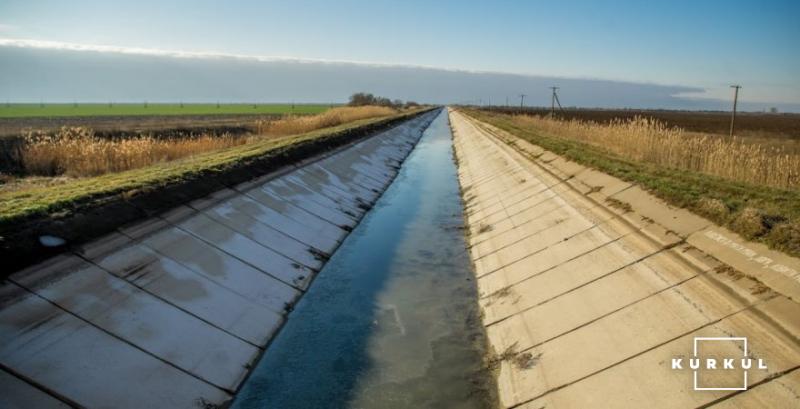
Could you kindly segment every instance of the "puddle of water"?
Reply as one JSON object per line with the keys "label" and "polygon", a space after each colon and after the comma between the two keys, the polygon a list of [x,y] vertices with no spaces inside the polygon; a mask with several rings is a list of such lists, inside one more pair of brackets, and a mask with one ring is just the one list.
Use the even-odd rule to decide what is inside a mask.
{"label": "puddle of water", "polygon": [[455,166],[452,160],[452,142],[446,111],[442,111],[427,130],[418,145],[406,161],[398,177],[322,270],[240,392],[233,406],[239,408],[481,408],[494,406],[494,387],[491,375],[484,368],[485,341],[477,311],[477,298],[462,231],[463,219]]}

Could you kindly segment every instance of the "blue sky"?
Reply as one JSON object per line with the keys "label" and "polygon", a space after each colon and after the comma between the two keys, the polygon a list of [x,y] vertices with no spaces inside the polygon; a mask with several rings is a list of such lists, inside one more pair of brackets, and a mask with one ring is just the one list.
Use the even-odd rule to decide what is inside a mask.
{"label": "blue sky", "polygon": [[797,50],[800,34],[800,1],[562,1],[350,1],[158,1],[34,1],[0,0],[0,38],[39,40],[185,51],[413,65],[558,77],[601,79],[705,88],[704,96],[727,99],[729,83],[741,83],[743,101],[800,103],[800,54]]}

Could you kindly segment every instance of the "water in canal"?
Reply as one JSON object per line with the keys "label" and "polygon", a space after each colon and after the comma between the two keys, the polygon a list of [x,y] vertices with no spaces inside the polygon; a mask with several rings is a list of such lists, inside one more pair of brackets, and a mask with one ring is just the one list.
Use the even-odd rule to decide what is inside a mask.
{"label": "water in canal", "polygon": [[462,212],[447,113],[445,109],[432,123],[388,190],[337,251],[315,280],[238,395],[233,407],[243,408],[480,408],[492,406],[494,386],[491,376],[484,368],[485,341],[478,316],[475,288],[464,244]]}

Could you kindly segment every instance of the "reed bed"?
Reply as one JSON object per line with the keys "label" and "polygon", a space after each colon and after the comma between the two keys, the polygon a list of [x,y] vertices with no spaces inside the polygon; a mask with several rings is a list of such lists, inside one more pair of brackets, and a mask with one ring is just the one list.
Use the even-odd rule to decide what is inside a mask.
{"label": "reed bed", "polygon": [[132,138],[112,139],[96,137],[92,130],[84,127],[65,127],[53,135],[48,135],[32,133],[26,136],[24,145],[20,151],[21,161],[27,175],[81,177],[92,176],[138,168],[210,151],[248,143],[248,137],[235,137],[228,134],[218,135],[202,135],[190,137],[170,139],[160,139],[144,135]]}
{"label": "reed bed", "polygon": [[19,152],[19,160],[27,176],[54,176],[87,177],[139,168],[203,153],[245,144],[265,138],[300,134],[357,120],[390,115],[397,111],[386,107],[364,106],[335,108],[317,115],[291,116],[275,120],[258,122],[256,135],[243,136],[202,134],[197,136],[165,139],[144,135],[131,138],[108,139],[96,136],[91,129],[84,127],[64,127],[54,135],[39,133],[28,133]]}
{"label": "reed bed", "polygon": [[547,116],[515,115],[512,120],[519,126],[532,128],[549,135],[587,143],[629,159],[675,169],[694,171],[731,180],[782,188],[800,188],[800,155],[796,151],[777,146],[764,145],[737,138],[726,138],[689,132],[677,127],[669,127],[658,120],[638,116],[629,120],[613,120],[605,124],[580,120],[563,120]]}
{"label": "reed bed", "polygon": [[358,120],[391,115],[398,111],[388,107],[374,106],[360,106],[358,107],[342,107],[334,108],[317,115],[307,116],[290,116],[275,120],[261,121],[257,122],[257,130],[259,134],[271,136],[281,136],[299,134],[323,128],[340,125],[346,123]]}

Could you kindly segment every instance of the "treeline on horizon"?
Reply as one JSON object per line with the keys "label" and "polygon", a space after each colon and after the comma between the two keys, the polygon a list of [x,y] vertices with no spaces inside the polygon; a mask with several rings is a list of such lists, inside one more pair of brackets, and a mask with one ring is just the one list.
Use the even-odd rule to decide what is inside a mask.
{"label": "treeline on horizon", "polygon": [[350,106],[365,106],[369,105],[374,106],[382,106],[395,108],[420,106],[417,102],[411,101],[405,102],[399,99],[392,100],[384,97],[376,96],[370,93],[359,92],[351,95],[348,104]]}

